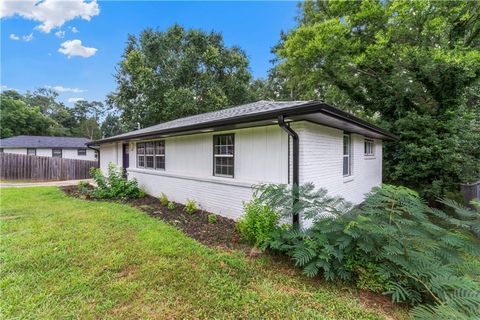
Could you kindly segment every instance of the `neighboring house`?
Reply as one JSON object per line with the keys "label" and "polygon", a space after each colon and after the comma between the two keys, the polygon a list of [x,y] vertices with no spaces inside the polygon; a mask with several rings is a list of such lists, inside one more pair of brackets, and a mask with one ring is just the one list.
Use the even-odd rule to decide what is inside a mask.
{"label": "neighboring house", "polygon": [[93,160],[97,160],[97,151],[91,149],[85,144],[91,141],[87,138],[75,137],[64,137],[42,136],[30,136],[22,135],[8,138],[0,139],[0,153],[9,153],[40,156],[65,158],[70,159]]}
{"label": "neighboring house", "polygon": [[278,102],[261,101],[231,108],[179,119],[89,143],[100,147],[100,166],[104,173],[110,162],[126,168],[129,178],[136,178],[149,194],[158,196],[163,192],[173,201],[184,203],[188,199],[193,199],[204,209],[231,218],[238,218],[243,212],[243,201],[249,201],[252,196],[252,186],[259,183],[298,184],[312,182],[319,188],[326,188],[331,195],[340,195],[355,203],[361,202],[368,191],[382,183],[382,140],[396,138],[378,127],[320,101],[300,101]]}

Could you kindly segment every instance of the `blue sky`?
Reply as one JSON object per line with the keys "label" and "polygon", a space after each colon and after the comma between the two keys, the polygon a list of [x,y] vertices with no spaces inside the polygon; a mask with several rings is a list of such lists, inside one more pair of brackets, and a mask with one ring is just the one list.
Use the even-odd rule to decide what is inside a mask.
{"label": "blue sky", "polygon": [[[265,77],[271,66],[270,61],[273,57],[269,50],[278,42],[281,30],[286,31],[294,27],[297,10],[297,1],[270,2],[135,2],[117,1],[92,3],[87,1],[76,0],[75,9],[91,21],[77,17],[61,16],[67,10],[59,6],[57,0],[45,0],[45,11],[53,16],[49,19],[47,14],[38,11],[43,8],[34,7],[35,0],[29,0],[34,4],[30,7],[24,7],[14,4],[0,8],[1,24],[1,81],[2,89],[13,88],[23,92],[46,86],[57,87],[62,100],[71,106],[73,97],[104,101],[107,94],[115,89],[114,73],[116,64],[120,61],[128,33],[135,34],[148,27],[164,30],[176,22],[187,28],[199,28],[207,31],[214,30],[222,33],[227,46],[237,45],[245,50],[250,60],[250,69],[255,77]],[[78,46],[78,41],[63,47],[64,53],[58,52],[63,42],[80,39],[82,48]],[[68,58],[68,54],[80,54],[84,56],[74,55]]]}

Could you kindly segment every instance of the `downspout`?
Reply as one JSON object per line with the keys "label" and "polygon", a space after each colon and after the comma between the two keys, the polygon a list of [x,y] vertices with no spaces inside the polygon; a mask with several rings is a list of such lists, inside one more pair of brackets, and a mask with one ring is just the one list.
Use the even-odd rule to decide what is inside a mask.
{"label": "downspout", "polygon": [[[293,148],[292,153],[293,162],[292,165],[293,166],[292,179],[293,207],[295,208],[297,203],[299,200],[299,188],[298,190],[299,184],[299,139],[298,135],[290,126],[285,123],[285,119],[284,115],[278,115],[278,124],[292,139]],[[293,220],[293,225],[297,227],[299,226],[299,214],[296,212],[292,212]]]}

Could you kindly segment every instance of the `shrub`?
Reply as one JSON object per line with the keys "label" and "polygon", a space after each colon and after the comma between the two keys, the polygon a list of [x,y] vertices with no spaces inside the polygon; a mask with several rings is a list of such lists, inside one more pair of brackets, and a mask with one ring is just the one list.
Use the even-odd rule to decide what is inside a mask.
{"label": "shrub", "polygon": [[86,181],[80,181],[77,186],[79,192],[83,194],[89,194],[90,192],[91,187],[89,183]]}
{"label": "shrub", "polygon": [[213,214],[209,214],[208,217],[208,222],[212,224],[213,224],[217,223],[218,219],[217,215]]}
{"label": "shrub", "polygon": [[185,212],[189,214],[191,214],[195,213],[198,209],[196,202],[193,200],[187,199],[184,209]]}
{"label": "shrub", "polygon": [[251,202],[244,204],[244,208],[245,214],[241,217],[237,223],[237,227],[243,239],[260,248],[265,249],[272,234],[277,228],[279,220],[278,214],[269,207],[270,206],[260,204],[258,200],[254,198]]}
{"label": "shrub", "polygon": [[[314,191],[313,185],[309,184],[298,188],[300,198],[295,208],[291,199],[293,190],[282,186],[260,186],[257,190],[261,191],[260,204],[269,205],[277,212],[286,212],[296,210],[313,221],[312,227],[306,230],[291,228],[286,231],[277,228],[268,242],[269,247],[291,256],[297,266],[302,267],[306,275],[313,276],[322,273],[327,280],[340,280],[354,282],[359,286],[390,295],[395,302],[408,302],[418,306],[411,311],[413,316],[419,318],[474,318],[480,315],[480,299],[477,267],[465,261],[469,255],[478,258],[479,248],[471,233],[476,231],[472,212],[451,217],[439,210],[429,208],[415,191],[406,188],[386,185],[374,188],[361,206],[353,208],[341,199],[328,197],[325,190]],[[452,202],[444,201],[451,205],[458,206]],[[469,264],[469,268],[458,267]]]}
{"label": "shrub", "polygon": [[92,191],[91,195],[96,198],[102,199],[107,198],[137,198],[145,195],[145,192],[140,189],[136,180],[127,180],[123,175],[123,170],[110,163],[108,167],[108,177],[104,176],[100,169],[92,169],[91,174],[97,185]]}
{"label": "shrub", "polygon": [[172,211],[175,209],[175,203],[173,201],[169,201],[171,202],[168,202],[167,208]]}
{"label": "shrub", "polygon": [[169,204],[169,201],[165,193],[162,192],[159,200],[160,200],[161,205],[166,206]]}

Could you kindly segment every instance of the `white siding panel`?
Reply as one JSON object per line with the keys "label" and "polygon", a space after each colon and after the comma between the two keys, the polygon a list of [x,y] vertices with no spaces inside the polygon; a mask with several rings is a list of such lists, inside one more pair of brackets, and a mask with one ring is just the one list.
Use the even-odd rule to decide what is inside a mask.
{"label": "white siding panel", "polygon": [[[96,160],[94,151],[90,149],[87,149],[87,156],[78,156],[77,149],[66,148],[62,148],[62,158],[70,159],[89,160],[91,161]],[[36,156],[52,157],[52,148],[36,148]],[[6,153],[23,154],[27,154],[27,148],[4,148],[4,152]]]}

